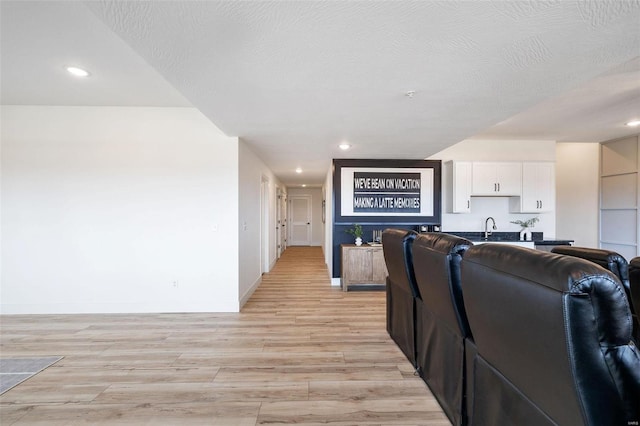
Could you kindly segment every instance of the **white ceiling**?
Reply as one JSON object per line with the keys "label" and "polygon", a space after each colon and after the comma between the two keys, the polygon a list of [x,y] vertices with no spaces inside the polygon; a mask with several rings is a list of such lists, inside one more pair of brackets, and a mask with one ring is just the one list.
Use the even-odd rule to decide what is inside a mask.
{"label": "white ceiling", "polygon": [[[424,158],[466,138],[578,141],[602,141],[639,132],[623,123],[640,115],[640,1],[609,0],[561,1],[388,1],[366,2],[344,1],[245,1],[197,1],[1,2],[1,104],[66,105],[195,106],[228,135],[242,137],[285,184],[322,183],[331,158]],[[65,76],[64,65],[81,64],[92,72],[92,78],[80,81]],[[344,154],[336,145],[347,139],[354,147]],[[412,99],[404,95],[409,89],[416,92]],[[297,176],[295,167],[302,167],[305,172]]]}

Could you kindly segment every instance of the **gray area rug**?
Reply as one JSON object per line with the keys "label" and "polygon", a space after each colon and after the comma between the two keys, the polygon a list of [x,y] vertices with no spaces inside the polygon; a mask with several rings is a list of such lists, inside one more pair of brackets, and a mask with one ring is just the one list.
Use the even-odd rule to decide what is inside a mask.
{"label": "gray area rug", "polygon": [[0,395],[22,382],[47,368],[64,357],[40,357],[38,358],[8,358],[0,359]]}

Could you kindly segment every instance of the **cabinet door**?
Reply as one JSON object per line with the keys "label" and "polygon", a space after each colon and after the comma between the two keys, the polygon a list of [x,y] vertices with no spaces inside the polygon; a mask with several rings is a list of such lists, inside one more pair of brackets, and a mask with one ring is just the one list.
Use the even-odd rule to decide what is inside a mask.
{"label": "cabinet door", "polygon": [[388,273],[385,262],[384,255],[382,247],[376,247],[371,249],[372,261],[372,283],[377,284],[385,284]]}
{"label": "cabinet door", "polygon": [[555,163],[532,163],[523,163],[522,194],[520,202],[520,212],[526,213],[547,212],[555,210]]}
{"label": "cabinet door", "polygon": [[472,171],[472,195],[487,196],[519,196],[521,193],[522,177],[522,167],[521,163],[504,163],[482,162],[473,162]]}
{"label": "cabinet door", "polygon": [[453,190],[452,195],[452,213],[470,213],[470,199],[472,187],[472,162],[453,162],[452,166],[453,168],[453,181],[452,186]]}
{"label": "cabinet door", "polygon": [[496,163],[496,177],[498,189],[497,194],[504,196],[520,196],[522,189],[522,163]]}
{"label": "cabinet door", "polygon": [[472,162],[472,195],[497,195],[497,188],[496,163],[484,163]]}
{"label": "cabinet door", "polygon": [[555,210],[555,163],[540,163],[538,166],[538,187],[539,189],[538,196],[540,200],[540,211],[545,212],[550,212]]}
{"label": "cabinet door", "polygon": [[373,278],[372,269],[372,258],[370,248],[366,247],[345,247],[343,250],[343,257],[342,262],[344,284],[348,285],[352,284],[371,283]]}

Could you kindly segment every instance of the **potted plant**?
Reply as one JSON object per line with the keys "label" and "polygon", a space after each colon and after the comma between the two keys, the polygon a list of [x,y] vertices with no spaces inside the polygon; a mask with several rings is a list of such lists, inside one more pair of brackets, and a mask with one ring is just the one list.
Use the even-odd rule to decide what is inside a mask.
{"label": "potted plant", "polygon": [[526,240],[530,241],[532,238],[532,231],[528,228],[533,228],[535,224],[539,221],[539,217],[534,217],[524,221],[520,220],[513,221],[509,222],[521,226],[520,236],[520,240]]}
{"label": "potted plant", "polygon": [[345,232],[349,233],[355,237],[355,244],[358,246],[362,245],[362,241],[363,231],[362,226],[359,224],[353,224],[355,225],[351,228],[346,230]]}

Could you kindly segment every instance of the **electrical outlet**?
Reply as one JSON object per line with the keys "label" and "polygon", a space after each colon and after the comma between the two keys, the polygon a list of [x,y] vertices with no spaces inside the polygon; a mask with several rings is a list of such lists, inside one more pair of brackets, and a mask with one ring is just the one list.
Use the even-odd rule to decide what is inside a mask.
{"label": "electrical outlet", "polygon": [[174,288],[178,288],[179,287],[179,283],[178,280],[174,280],[172,281],[172,285]]}

